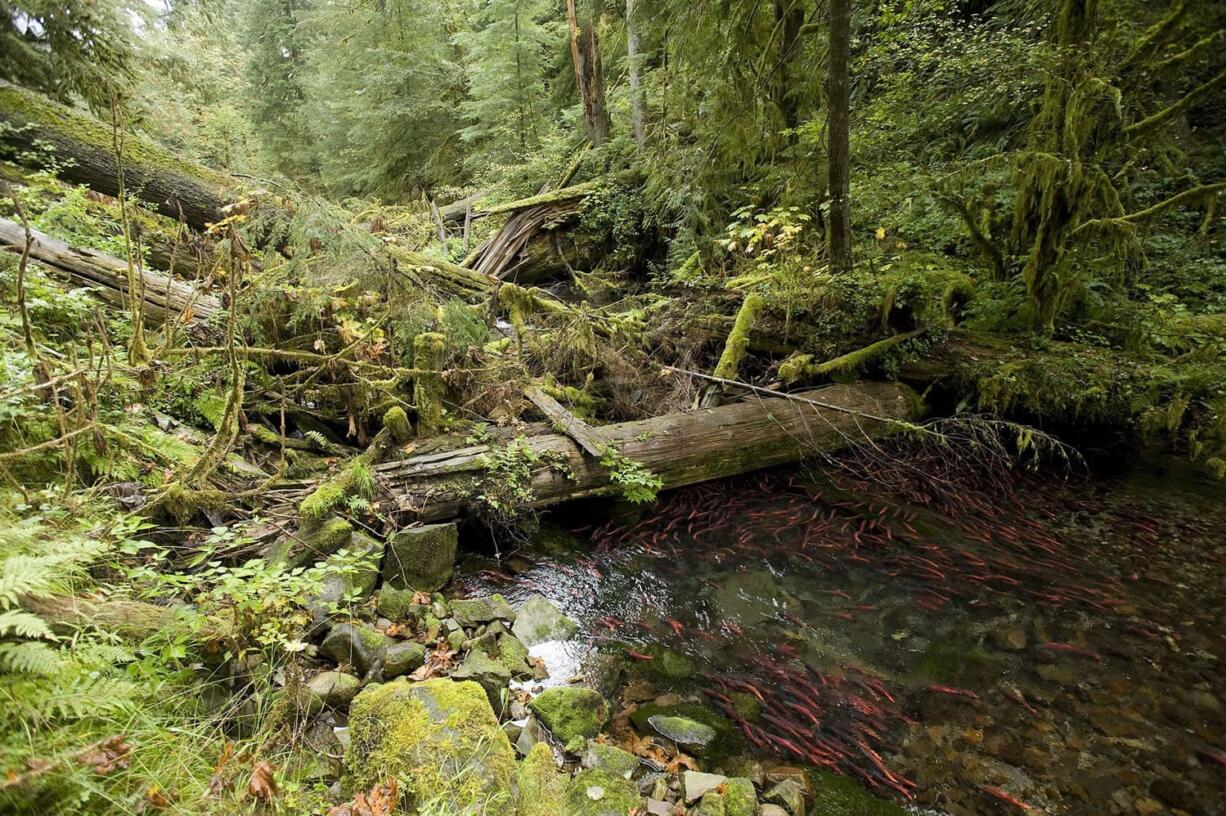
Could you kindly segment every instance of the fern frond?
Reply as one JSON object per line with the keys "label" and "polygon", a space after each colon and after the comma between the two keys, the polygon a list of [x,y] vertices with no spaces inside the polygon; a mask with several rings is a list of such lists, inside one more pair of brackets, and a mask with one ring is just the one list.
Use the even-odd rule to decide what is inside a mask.
{"label": "fern frond", "polygon": [[17,609],[0,612],[0,637],[11,635],[27,639],[37,639],[54,640],[55,637],[47,623],[39,616]]}
{"label": "fern frond", "polygon": [[60,652],[46,643],[38,641],[23,641],[10,643],[0,643],[0,669],[17,674],[48,676],[56,675],[64,667],[65,662]]}
{"label": "fern frond", "polygon": [[304,433],[304,438],[310,442],[311,444],[320,449],[328,449],[328,441],[324,435],[318,431],[311,430]]}

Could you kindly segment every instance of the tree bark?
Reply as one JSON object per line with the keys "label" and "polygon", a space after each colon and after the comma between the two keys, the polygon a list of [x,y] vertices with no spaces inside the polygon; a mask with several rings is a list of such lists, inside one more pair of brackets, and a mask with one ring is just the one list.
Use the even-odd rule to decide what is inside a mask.
{"label": "tree bark", "polygon": [[849,98],[850,0],[830,0],[827,94],[828,173],[830,196],[829,220],[827,230],[831,269],[836,272],[849,272],[852,266],[850,201],[849,196],[849,135],[850,123]]}
{"label": "tree bark", "polygon": [[644,109],[639,60],[640,42],[638,25],[635,19],[636,7],[636,0],[626,0],[627,57],[631,100],[631,118],[632,130],[636,142],[641,148],[645,142]]}
{"label": "tree bark", "polygon": [[[74,248],[65,242],[33,229],[29,257],[57,275],[94,290],[105,300],[122,308],[128,303],[128,265],[122,260],[87,248]],[[176,319],[187,310],[188,322],[200,323],[222,308],[216,297],[199,290],[190,284],[172,279],[158,272],[144,270],[142,274],[143,286],[142,311],[146,317],[159,322],[164,321],[168,315]],[[21,224],[0,218],[0,251],[20,252],[25,243],[25,231]]]}
{"label": "tree bark", "polygon": [[567,0],[567,11],[571,50],[579,95],[583,110],[585,127],[593,147],[600,147],[608,137],[610,122],[605,99],[604,82],[599,47],[597,28],[602,12],[603,0],[591,0],[592,6],[590,14],[580,28],[574,0]]}
{"label": "tree bark", "polygon": [[[113,149],[111,127],[87,115],[0,80],[0,155],[10,154],[19,161],[37,169],[47,169],[46,158],[55,158],[54,171],[61,178],[113,196],[119,192],[118,170]],[[196,230],[221,220],[221,209],[230,202],[226,190],[230,180],[225,175],[177,157],[152,143],[130,134],[125,139],[124,172],[129,193],[152,206],[159,213],[176,220],[181,217]],[[40,145],[49,145],[54,151],[53,157],[44,156]]]}
{"label": "tree bark", "polygon": [[[828,407],[778,398],[757,399],[684,414],[671,414],[651,419],[591,428],[594,434],[658,475],[668,489],[795,461],[815,452],[835,450],[896,431],[919,414],[919,401],[911,390],[898,384],[863,383],[834,386],[797,395]],[[482,444],[440,450],[376,466],[377,481],[389,491],[400,518],[427,521],[453,518],[477,507],[484,480],[498,478],[486,469],[491,445]],[[521,443],[533,452],[531,506],[541,507],[584,497],[615,494],[619,491],[609,472],[565,433],[541,432],[524,437]]]}

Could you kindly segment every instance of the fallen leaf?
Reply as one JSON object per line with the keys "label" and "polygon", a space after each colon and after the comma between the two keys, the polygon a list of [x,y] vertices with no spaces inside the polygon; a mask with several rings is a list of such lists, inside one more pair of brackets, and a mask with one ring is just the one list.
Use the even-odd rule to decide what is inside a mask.
{"label": "fallen leaf", "polygon": [[170,800],[163,792],[156,783],[150,786],[145,792],[144,799],[146,806],[156,809],[164,809],[170,806]]}
{"label": "fallen leaf", "polygon": [[409,680],[420,681],[433,677],[447,674],[454,664],[453,658],[458,652],[441,645],[429,652],[423,665],[409,675]]}
{"label": "fallen leaf", "polygon": [[374,786],[369,793],[358,793],[353,802],[335,806],[328,810],[327,816],[392,816],[399,803],[398,782],[393,778],[386,783]]}
{"label": "fallen leaf", "polygon": [[96,773],[100,775],[105,775],[117,769],[127,768],[129,764],[128,755],[132,748],[126,743],[123,735],[118,735],[101,741],[94,746],[93,750],[89,750],[79,755],[77,760],[82,764],[88,766]]}
{"label": "fallen leaf", "polygon": [[254,798],[268,802],[277,796],[277,788],[274,776],[274,769],[270,764],[264,761],[259,761],[254,765],[248,787],[250,795]]}
{"label": "fallen leaf", "polygon": [[234,745],[232,741],[227,740],[224,744],[213,774],[209,781],[203,798],[207,799],[216,798],[234,785],[222,775],[225,767],[233,755]]}

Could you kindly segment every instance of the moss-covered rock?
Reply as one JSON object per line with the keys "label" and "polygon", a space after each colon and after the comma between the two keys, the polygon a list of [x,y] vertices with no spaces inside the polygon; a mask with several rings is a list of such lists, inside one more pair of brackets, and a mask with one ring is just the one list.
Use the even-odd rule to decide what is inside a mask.
{"label": "moss-covered rock", "polygon": [[473,648],[483,652],[503,665],[512,676],[519,678],[532,677],[533,670],[529,660],[528,648],[498,621],[490,625],[489,630],[475,641]]}
{"label": "moss-covered rock", "polygon": [[500,712],[503,706],[502,699],[504,690],[510,685],[511,673],[502,663],[480,650],[474,649],[466,655],[460,667],[451,673],[458,680],[467,680],[477,683],[486,693],[491,706],[496,712]]}
{"label": "moss-covered rock", "polygon": [[813,800],[810,812],[824,816],[903,816],[907,812],[896,803],[875,796],[848,777],[822,770],[816,770],[810,773],[812,781]]}
{"label": "moss-covered rock", "polygon": [[[307,606],[311,613],[313,622],[318,626],[323,624],[342,600],[349,599],[365,600],[373,591],[378,579],[377,559],[382,550],[382,543],[361,531],[351,534],[349,545],[350,555],[335,553],[327,557],[322,564],[324,575],[318,590],[307,599]],[[364,566],[355,566],[351,554],[362,557]]]}
{"label": "moss-covered rock", "polygon": [[722,794],[715,791],[710,791],[703,796],[694,812],[696,816],[727,816],[726,805],[726,797]]}
{"label": "moss-covered rock", "polygon": [[517,772],[514,753],[481,688],[476,683],[437,679],[410,684],[403,679],[366,689],[354,699],[350,711],[351,746],[346,759],[349,790],[366,790],[392,776],[401,781],[402,809],[409,813],[429,800],[440,805],[449,813],[482,813],[488,816],[510,816],[516,812],[512,792]]}
{"label": "moss-covered rock", "polygon": [[559,773],[549,746],[543,742],[535,744],[521,763],[517,775],[519,802],[516,816],[555,816],[564,812],[564,804],[567,778]]}
{"label": "moss-covered rock", "polygon": [[363,624],[341,623],[332,628],[321,644],[320,651],[338,663],[352,665],[359,675],[365,675],[375,663],[382,660],[387,649],[391,644],[391,640],[381,633]]}
{"label": "moss-covered rock", "polygon": [[660,733],[652,722],[666,722],[673,723],[677,720],[694,722],[713,730],[714,736],[703,745],[691,744],[686,746],[687,752],[706,759],[713,759],[729,755],[739,747],[740,742],[732,723],[713,709],[696,702],[685,702],[669,705],[643,704],[631,714],[631,720],[636,729],[643,734]]}
{"label": "moss-covered rock", "polygon": [[513,629],[514,635],[527,646],[554,640],[569,640],[578,630],[577,623],[565,615],[544,596],[537,594],[530,597],[517,612]]}
{"label": "moss-covered rock", "polygon": [[451,576],[456,556],[458,543],[458,532],[455,523],[446,523],[406,528],[398,531],[389,538],[383,566],[384,585],[400,589],[432,591],[445,585]]}
{"label": "moss-covered rock", "polygon": [[586,750],[581,761],[584,767],[603,771],[622,778],[630,778],[634,771],[638,767],[639,761],[636,756],[615,746],[593,740],[588,740]]}
{"label": "moss-covered rock", "polygon": [[383,660],[383,675],[385,679],[390,680],[400,676],[408,674],[423,665],[425,661],[425,648],[422,644],[410,641],[406,641],[393,644],[387,648]]}
{"label": "moss-covered rock", "polygon": [[293,536],[282,536],[275,541],[265,556],[267,562],[271,564],[284,564],[291,567],[305,566],[326,558],[350,543],[353,533],[352,525],[346,520],[336,517],[330,517],[299,531]]}
{"label": "moss-covered rock", "polygon": [[312,702],[312,708],[319,707],[345,708],[358,693],[361,682],[356,676],[347,673],[336,671],[325,671],[314,676],[307,682],[306,687]]}
{"label": "moss-covered rock", "polygon": [[717,733],[715,729],[703,723],[684,717],[658,714],[648,718],[648,723],[655,732],[668,739],[690,752],[703,750],[716,739]]}
{"label": "moss-covered rock", "polygon": [[738,777],[729,779],[725,786],[724,805],[726,816],[757,816],[758,808],[757,795],[753,784],[748,778]]}
{"label": "moss-covered rock", "polygon": [[513,609],[501,595],[495,594],[486,598],[452,600],[450,610],[453,618],[462,626],[469,628],[474,627],[497,620],[510,621],[515,621],[515,613]]}
{"label": "moss-covered rock", "polygon": [[586,740],[597,735],[608,719],[609,707],[605,699],[594,690],[578,687],[556,687],[547,689],[531,701],[529,706],[554,737],[570,752],[577,753],[585,748]]}
{"label": "moss-covered rock", "polygon": [[392,587],[385,584],[379,591],[376,610],[379,615],[395,622],[410,621],[417,623],[421,622],[429,610],[427,606],[414,603],[415,590]]}
{"label": "moss-covered rock", "polygon": [[596,769],[585,769],[574,776],[567,787],[564,814],[568,816],[628,816],[633,810],[642,806],[643,801],[633,783],[623,778]]}

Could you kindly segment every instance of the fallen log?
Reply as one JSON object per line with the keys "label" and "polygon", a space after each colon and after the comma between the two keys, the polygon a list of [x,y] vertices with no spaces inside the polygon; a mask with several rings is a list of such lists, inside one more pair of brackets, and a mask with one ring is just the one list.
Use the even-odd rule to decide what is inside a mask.
{"label": "fallen log", "polygon": [[[106,301],[124,308],[128,302],[128,264],[122,260],[87,248],[75,248],[63,241],[36,230],[31,230],[30,258],[41,264],[53,274],[94,290]],[[142,312],[153,321],[165,321],[168,311],[175,318],[184,313],[190,323],[200,323],[222,308],[218,299],[185,282],[174,280],[158,272],[146,270],[142,272],[143,290]],[[26,232],[21,224],[0,217],[0,250],[20,254],[26,243]]]}
{"label": "fallen log", "polygon": [[[795,461],[813,453],[844,448],[871,438],[903,430],[922,410],[917,396],[905,386],[881,382],[833,386],[796,395],[812,402],[758,397],[720,407],[606,426],[593,430],[627,457],[654,472],[669,489]],[[487,470],[492,444],[479,444],[422,454],[376,466],[376,479],[393,500],[396,514],[404,520],[434,521],[453,518],[479,508],[483,486],[500,478]],[[517,440],[521,453],[531,464],[532,506],[538,508],[579,498],[616,494],[619,489],[611,473],[565,433],[539,432]]]}
{"label": "fallen log", "polygon": [[[0,153],[43,170],[41,155],[44,146],[51,146],[56,160],[55,173],[65,180],[113,196],[119,192],[117,169],[110,126],[85,113],[77,111],[10,83],[0,81]],[[124,176],[127,193],[151,204],[160,213],[177,221],[181,216],[188,225],[200,229],[221,219],[221,210],[232,201],[226,191],[233,181],[227,176],[181,158],[147,140],[129,133],[125,135]]]}

